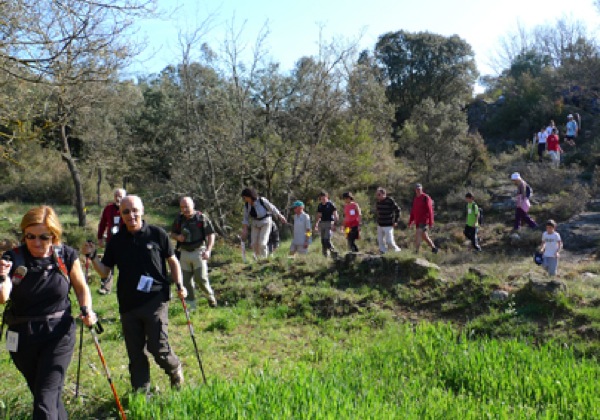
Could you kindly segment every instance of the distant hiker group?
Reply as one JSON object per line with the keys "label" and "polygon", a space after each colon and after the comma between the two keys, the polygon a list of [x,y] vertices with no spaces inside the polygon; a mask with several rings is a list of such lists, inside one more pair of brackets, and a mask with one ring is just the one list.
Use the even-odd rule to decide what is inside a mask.
{"label": "distant hiker group", "polygon": [[[291,206],[294,212],[293,221],[293,230],[290,254],[306,254],[312,239],[312,231],[319,233],[321,238],[321,251],[324,256],[331,255],[335,257],[338,253],[332,243],[331,239],[340,221],[338,210],[326,191],[321,191],[318,196],[319,202],[316,213],[316,222],[312,229],[309,215],[304,212],[305,206],[302,201],[295,201]],[[265,198],[260,196],[253,188],[245,188],[241,194],[244,201],[242,240],[246,239],[250,229],[251,237],[250,242],[256,259],[268,257],[267,247],[268,237],[266,233],[270,231],[271,218],[274,214],[285,224],[286,220],[277,208]],[[397,228],[400,220],[400,208],[394,199],[387,195],[385,188],[379,187],[376,191],[375,213],[377,225],[377,237],[379,250],[382,254],[391,251],[397,252],[401,250],[394,240],[394,228]],[[415,195],[409,219],[409,226],[416,225],[415,248],[418,253],[422,241],[426,242],[436,254],[438,250],[428,233],[434,222],[433,203],[430,197],[424,193],[422,184],[415,184]],[[341,195],[343,202],[343,220],[340,229],[345,236],[349,252],[359,252],[357,242],[360,238],[362,221],[362,212],[352,193],[348,191]]]}
{"label": "distant hiker group", "polygon": [[[538,132],[534,134],[532,145],[534,148],[537,144],[537,153],[539,162],[543,162],[545,152],[547,151],[551,159],[552,166],[558,168],[561,161],[561,156],[564,152],[560,145],[559,131],[552,119],[547,126],[542,126]],[[580,132],[581,124],[581,117],[576,113],[577,122],[572,114],[567,115],[567,122],[565,126],[565,135],[564,142],[573,148],[576,145],[575,140]]]}

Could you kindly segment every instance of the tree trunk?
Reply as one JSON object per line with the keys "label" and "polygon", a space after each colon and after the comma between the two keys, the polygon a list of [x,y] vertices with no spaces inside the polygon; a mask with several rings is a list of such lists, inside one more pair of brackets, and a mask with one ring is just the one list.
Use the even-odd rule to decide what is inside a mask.
{"label": "tree trunk", "polygon": [[76,199],[75,206],[78,215],[79,227],[86,227],[86,220],[85,205],[83,189],[83,183],[82,185],[80,174],[73,157],[66,153],[62,153],[62,158],[67,165],[72,178],[75,190]]}
{"label": "tree trunk", "polygon": [[97,205],[100,206],[101,206],[101,191],[102,173],[102,169],[100,168],[98,168],[97,175],[98,175],[97,180]]}
{"label": "tree trunk", "polygon": [[75,190],[76,199],[75,204],[76,211],[78,215],[79,227],[85,227],[86,225],[85,202],[84,197],[83,187],[79,171],[75,162],[75,159],[72,157],[68,143],[68,137],[66,131],[66,125],[61,123],[61,137],[63,145],[63,152],[61,155],[62,159],[67,165],[72,178]]}

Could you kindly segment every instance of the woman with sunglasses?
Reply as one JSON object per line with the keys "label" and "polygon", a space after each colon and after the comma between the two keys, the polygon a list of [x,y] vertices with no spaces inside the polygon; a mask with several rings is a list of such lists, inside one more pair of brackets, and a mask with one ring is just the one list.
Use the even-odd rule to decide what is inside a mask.
{"label": "woman with sunglasses", "polygon": [[66,372],[72,357],[76,340],[76,330],[68,292],[73,287],[82,312],[80,317],[87,326],[92,326],[96,321],[96,316],[92,310],[91,297],[76,250],[66,245],[61,245],[62,227],[54,210],[46,205],[30,209],[24,216],[20,225],[23,236],[24,244],[6,253],[0,261],[0,303],[8,303],[4,313],[4,322],[8,327],[6,335],[7,348],[15,365],[25,378],[33,397],[32,419],[64,419],[68,418],[62,399],[62,392]]}

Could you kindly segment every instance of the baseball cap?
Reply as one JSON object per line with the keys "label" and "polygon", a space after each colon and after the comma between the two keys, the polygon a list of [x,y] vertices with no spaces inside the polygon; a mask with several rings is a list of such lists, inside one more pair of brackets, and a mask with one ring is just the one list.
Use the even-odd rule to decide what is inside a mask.
{"label": "baseball cap", "polygon": [[415,189],[422,189],[422,184],[418,183],[415,184]]}
{"label": "baseball cap", "polygon": [[521,179],[520,174],[517,172],[516,172],[511,175],[511,180],[517,180]]}
{"label": "baseball cap", "polygon": [[569,118],[573,118],[573,116],[574,115],[570,114],[566,117]]}
{"label": "baseball cap", "polygon": [[304,207],[304,203],[302,201],[298,200],[296,201],[292,204],[292,206],[293,208],[298,207]]}

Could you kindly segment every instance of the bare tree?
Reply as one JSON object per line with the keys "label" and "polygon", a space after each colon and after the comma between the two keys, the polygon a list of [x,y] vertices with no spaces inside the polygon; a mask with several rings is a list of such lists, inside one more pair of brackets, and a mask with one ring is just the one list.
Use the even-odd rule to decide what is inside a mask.
{"label": "bare tree", "polygon": [[0,10],[5,21],[0,27],[0,71],[28,82],[48,85],[52,89],[47,101],[49,105],[43,116],[48,125],[54,125],[56,135],[59,140],[62,159],[68,166],[75,189],[75,203],[80,225],[85,226],[86,219],[82,182],[73,148],[73,134],[77,132],[76,123],[78,109],[93,102],[83,86],[92,83],[113,83],[116,79],[117,73],[137,51],[135,45],[125,43],[125,37],[132,28],[132,17],[148,14],[154,2],[149,0],[22,0],[13,2],[1,2]]}

